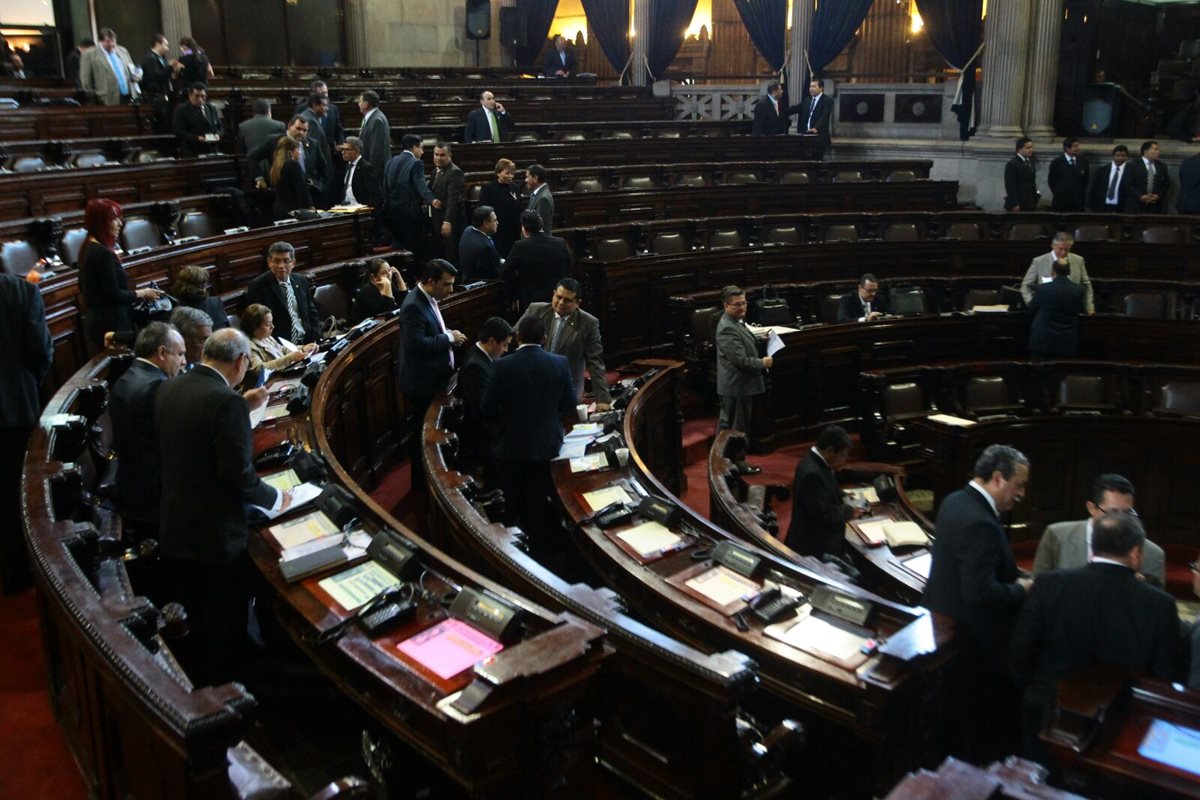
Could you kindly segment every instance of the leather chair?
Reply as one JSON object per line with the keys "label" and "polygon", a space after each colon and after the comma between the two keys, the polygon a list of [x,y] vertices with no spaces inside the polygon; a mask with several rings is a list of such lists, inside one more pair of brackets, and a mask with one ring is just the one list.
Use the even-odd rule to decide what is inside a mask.
{"label": "leather chair", "polygon": [[957,222],[949,225],[946,230],[945,239],[949,240],[968,241],[978,241],[982,238],[979,226],[975,223]]}
{"label": "leather chair", "polygon": [[789,226],[774,226],[769,229],[763,241],[767,244],[792,245],[797,245],[802,243],[800,233],[796,226],[787,225]]}
{"label": "leather chair", "polygon": [[667,255],[683,253],[689,249],[682,235],[678,232],[667,232],[657,234],[651,242],[650,249],[654,254],[661,255]]}
{"label": "leather chair", "polygon": [[1170,381],[1162,386],[1160,398],[1160,405],[1154,409],[1152,413],[1159,414],[1186,416],[1193,416],[1200,415],[1200,383],[1183,381]]}
{"label": "leather chair", "polygon": [[716,378],[715,345],[715,337],[717,325],[723,313],[723,307],[718,306],[696,309],[691,313],[689,332],[685,335],[684,348],[687,358],[695,363],[700,364],[708,384],[715,384]]}
{"label": "leather chair", "polygon": [[893,313],[897,315],[921,315],[927,313],[927,303],[924,291],[917,287],[895,287],[890,294]]}
{"label": "leather chair", "polygon": [[221,234],[222,230],[217,220],[205,211],[190,210],[185,212],[180,219],[178,227],[181,237],[196,236],[202,238],[214,236]]}
{"label": "leather chair", "polygon": [[586,138],[583,132],[579,131],[563,131],[559,137],[559,141],[584,141]]}
{"label": "leather chair", "polygon": [[1033,241],[1048,238],[1047,234],[1043,225],[1039,223],[1033,223],[1024,222],[1012,224],[1008,229],[1006,238],[1011,241]]}
{"label": "leather chair", "polygon": [[12,171],[18,173],[30,173],[44,170],[48,167],[42,157],[38,156],[22,156],[13,160],[8,168]]}
{"label": "leather chair", "polygon": [[1157,319],[1174,319],[1175,304],[1173,294],[1160,292],[1135,292],[1126,295],[1123,301],[1123,315],[1130,317]]}
{"label": "leather chair", "polygon": [[65,231],[60,240],[57,248],[62,261],[71,266],[77,266],[80,251],[87,237],[86,231],[82,228],[72,228]]}
{"label": "leather chair", "polygon": [[79,168],[86,168],[100,166],[110,163],[108,158],[104,153],[97,151],[90,151],[76,154],[71,161],[73,166]]}
{"label": "leather chair", "polygon": [[482,184],[473,184],[468,188],[467,193],[468,200],[473,203],[478,203],[481,196]]}
{"label": "leather chair", "polygon": [[760,182],[757,173],[746,171],[736,171],[734,172],[726,173],[723,178],[722,185],[746,185]]}
{"label": "leather chair", "polygon": [[908,170],[894,170],[886,177],[885,182],[912,182],[918,180],[915,172]]}
{"label": "leather chair", "polygon": [[29,242],[22,240],[13,240],[0,244],[0,272],[15,275],[23,275],[36,266],[40,256],[36,249]]}
{"label": "leather chair", "polygon": [[145,247],[158,247],[164,243],[162,232],[159,226],[147,218],[139,216],[125,217],[125,222],[120,234],[122,247],[127,251]]}
{"label": "leather chair", "polygon": [[331,316],[341,320],[349,319],[350,302],[345,290],[338,284],[328,284],[317,287],[314,292],[314,302],[319,316],[322,321]]}
{"label": "leather chair", "polygon": [[1142,242],[1150,244],[1180,244],[1183,240],[1183,235],[1180,228],[1172,226],[1156,226],[1145,228],[1142,232]]}
{"label": "leather chair", "polygon": [[532,132],[522,132],[514,134],[513,139],[514,142],[528,142],[539,141],[537,134]]}
{"label": "leather chair", "polygon": [[919,237],[917,226],[912,223],[894,223],[889,225],[884,229],[883,236],[883,241],[918,241]]}
{"label": "leather chair", "polygon": [[623,130],[621,131],[614,131],[609,138],[620,140],[632,140],[634,137],[632,132]]}
{"label": "leather chair", "polygon": [[1090,223],[1078,226],[1074,232],[1074,238],[1076,242],[1097,241],[1114,241],[1115,238],[1112,226],[1096,223]]}
{"label": "leather chair", "polygon": [[632,253],[631,247],[626,239],[613,237],[599,240],[595,246],[595,259],[602,261],[616,261],[629,258]]}
{"label": "leather chair", "polygon": [[598,178],[580,178],[574,184],[571,190],[581,193],[590,193],[603,191],[603,186]]}
{"label": "leather chair", "polygon": [[677,129],[660,129],[655,132],[655,138],[666,139],[676,139],[681,138],[681,132]]}
{"label": "leather chair", "polygon": [[789,184],[807,184],[812,181],[808,173],[804,171],[789,171],[784,173],[780,176],[779,183],[784,185]]}
{"label": "leather chair", "polygon": [[862,173],[856,170],[844,170],[836,172],[833,178],[833,183],[854,183],[862,181]]}
{"label": "leather chair", "polygon": [[828,242],[858,242],[858,231],[855,225],[849,224],[843,224],[841,225],[831,225],[826,228],[823,237],[823,241]]}
{"label": "leather chair", "polygon": [[709,236],[709,249],[717,249],[742,248],[744,243],[741,232],[736,229],[719,229],[711,232]]}
{"label": "leather chair", "polygon": [[821,299],[818,312],[818,322],[829,324],[837,322],[838,314],[842,297],[844,296],[845,292],[828,294],[825,294]]}
{"label": "leather chair", "polygon": [[621,182],[621,189],[643,190],[656,188],[654,180],[651,176],[642,175],[625,176]]}
{"label": "leather chair", "polygon": [[964,387],[964,409],[972,418],[1008,416],[1021,408],[1011,400],[1007,384],[1003,376],[974,376],[969,379]]}
{"label": "leather chair", "polygon": [[977,306],[996,305],[1000,302],[998,290],[978,289],[971,289],[964,294],[962,303],[961,310],[968,311]]}
{"label": "leather chair", "polygon": [[1053,410],[1058,413],[1099,413],[1106,410],[1111,411],[1116,410],[1116,405],[1107,399],[1107,387],[1104,377],[1095,375],[1066,375],[1060,380],[1056,399]]}
{"label": "leather chair", "polygon": [[890,421],[909,419],[926,415],[929,409],[925,402],[923,394],[919,385],[913,382],[891,384],[884,388],[883,395],[883,409],[886,419]]}
{"label": "leather chair", "polygon": [[674,185],[680,187],[703,187],[708,184],[703,174],[692,172],[679,173],[675,181]]}

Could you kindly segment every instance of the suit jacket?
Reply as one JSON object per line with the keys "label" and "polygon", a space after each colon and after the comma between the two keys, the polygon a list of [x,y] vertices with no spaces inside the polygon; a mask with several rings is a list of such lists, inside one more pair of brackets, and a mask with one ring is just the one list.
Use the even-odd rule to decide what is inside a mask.
{"label": "suit jacket", "polygon": [[[316,186],[326,186],[328,179],[328,161],[321,156],[321,146],[311,138],[305,138],[301,144],[303,151],[303,161],[302,168],[306,182],[311,181]],[[257,147],[246,154],[247,165],[252,178],[268,178],[275,148],[284,133],[277,136],[269,136]],[[324,193],[315,199],[324,200]]]}
{"label": "suit jacket", "polygon": [[144,58],[141,66],[142,76],[140,87],[144,96],[151,99],[169,98],[173,96],[172,78],[174,73],[167,60],[150,50]]}
{"label": "suit jacket", "polygon": [[826,554],[843,555],[845,527],[854,510],[845,503],[834,473],[818,454],[810,449],[798,463],[794,474],[792,515],[788,535],[788,544],[804,555],[820,556]]}
{"label": "suit jacket", "polygon": [[502,184],[498,181],[493,181],[481,187],[479,204],[492,206],[495,211],[499,226],[497,232],[493,238],[502,258],[508,258],[514,243],[519,240],[521,235],[520,216],[523,208],[518,185],[514,183]]}
{"label": "suit jacket", "polygon": [[1069,165],[1066,155],[1060,155],[1051,162],[1048,172],[1048,182],[1052,195],[1051,209],[1055,211],[1075,212],[1084,211],[1089,171],[1089,165],[1086,159],[1080,156],[1076,157],[1074,166]]}
{"label": "suit jacket", "polygon": [[1017,154],[1005,164],[1004,175],[1005,195],[1004,206],[1006,211],[1020,210],[1025,211],[1035,211],[1041,195],[1036,191],[1036,168],[1032,161],[1027,161]]}
{"label": "suit jacket", "polygon": [[314,145],[311,154],[319,158],[319,163],[309,163],[307,160],[310,154],[306,149],[305,175],[314,183],[314,190],[319,193],[318,196],[323,202],[328,192],[333,172],[333,153],[332,146],[325,134],[321,121],[323,117],[318,117],[311,109],[307,109],[300,115],[309,121],[309,133],[308,138]]}
{"label": "suit jacket", "polygon": [[[1039,543],[1032,569],[1035,575],[1052,570],[1065,570],[1082,568],[1090,562],[1087,541],[1087,527],[1089,520],[1080,520],[1057,523],[1047,526]],[[1154,580],[1160,587],[1165,585],[1165,553],[1161,547],[1147,539],[1143,549],[1142,573],[1147,577]]]}
{"label": "suit jacket", "polygon": [[[491,128],[488,121],[486,109],[481,106],[471,111],[468,115],[465,128],[465,143],[492,141]],[[514,123],[508,113],[493,113],[496,120],[497,131],[500,141],[507,141],[511,138],[511,134]]]}
{"label": "suit jacket", "polygon": [[279,137],[286,133],[286,127],[284,123],[264,115],[256,115],[238,124],[237,150],[242,153],[248,153],[256,149],[269,139],[277,142]]}
{"label": "suit jacket", "polygon": [[18,276],[0,273],[0,318],[5,322],[0,327],[0,428],[13,429],[29,429],[35,425],[39,417],[41,406],[39,388],[53,361],[53,346],[46,320],[43,301],[37,286]]}
{"label": "suit jacket", "polygon": [[770,95],[763,95],[756,103],[754,109],[752,135],[779,135],[787,133],[790,125],[790,117],[798,113],[805,113],[805,121],[807,121],[808,104],[804,103],[785,107],[781,101],[779,111],[777,111]]}
{"label": "suit jacket", "polygon": [[818,142],[827,148],[831,140],[830,130],[833,111],[833,100],[823,93],[818,96],[815,110],[810,111],[812,97],[800,105],[800,124],[803,131],[813,128],[817,129]]}
{"label": "suit jacket", "polygon": [[1078,328],[1079,318],[1086,310],[1084,288],[1074,283],[1067,277],[1057,277],[1049,283],[1041,284],[1034,287],[1032,300],[1027,307],[1032,317],[1027,349],[1032,353],[1040,355],[1074,357],[1078,352]]}
{"label": "suit jacket", "polygon": [[218,152],[220,142],[200,142],[197,137],[210,134],[223,135],[223,130],[220,114],[213,104],[206,102],[196,107],[187,101],[176,107],[173,118],[173,131],[179,140],[179,154],[187,158],[202,154]]}
{"label": "suit jacket", "polygon": [[555,211],[554,200],[548,185],[543,184],[535,193],[530,196],[527,208],[538,213],[542,221],[542,231],[548,234],[552,232]]}
{"label": "suit jacket", "polygon": [[[94,92],[103,105],[118,105],[121,101],[121,96],[118,79],[111,66],[106,52],[103,47],[96,45],[83,54],[80,59],[80,82],[84,90]],[[119,45],[114,49],[118,59],[123,68],[129,95],[136,98],[140,92],[133,76],[134,65],[127,49]]]}
{"label": "suit jacket", "polygon": [[[340,111],[331,99],[326,106],[326,114],[319,118],[312,117],[320,129],[324,139],[331,148],[344,143],[345,135]],[[293,114],[302,114],[308,110],[307,98],[296,106]]]}
{"label": "suit jacket", "polygon": [[1123,565],[1103,562],[1072,570],[1052,571],[1039,575],[1021,612],[1012,643],[1010,666],[1016,682],[1024,688],[1023,700],[1026,706],[1044,706],[1054,700],[1057,681],[1071,672],[1093,664],[1108,664],[1120,666],[1161,679],[1174,679],[1178,663],[1179,621],[1174,598],[1138,579],[1133,571]]}
{"label": "suit jacket", "polygon": [[[1032,301],[1034,288],[1039,285],[1049,281],[1053,276],[1053,264],[1055,260],[1052,253],[1045,253],[1033,259],[1021,283],[1020,291],[1027,305]],[[1094,293],[1083,257],[1074,253],[1068,253],[1069,277],[1071,281],[1083,287],[1085,294],[1085,308],[1088,313],[1094,313]]]}
{"label": "suit jacket", "polygon": [[473,453],[480,456],[490,456],[494,448],[495,427],[484,420],[481,411],[483,395],[493,375],[494,363],[488,355],[474,342],[465,349],[462,366],[458,372],[455,394],[463,400],[463,434],[460,440]]}
{"label": "suit jacket", "polygon": [[466,228],[462,233],[458,248],[458,263],[463,283],[484,279],[495,279],[500,276],[501,264],[499,253],[488,235],[473,226]]}
{"label": "suit jacket", "polygon": [[[1129,213],[1138,213],[1159,214],[1166,213],[1167,207],[1166,198],[1170,183],[1168,169],[1165,163],[1161,161],[1155,162],[1155,174],[1152,182],[1149,178],[1145,162],[1140,156],[1129,160],[1126,167],[1128,186],[1125,211]],[[1151,193],[1159,195],[1159,200],[1155,203],[1144,203],[1139,199],[1142,195]]]}
{"label": "suit jacket", "polygon": [[[431,185],[434,197],[443,202],[443,209],[431,209],[431,228],[434,236],[445,244],[444,251],[448,260],[456,264],[459,250],[458,243],[467,225],[464,191],[465,183],[465,176],[461,168],[452,162],[447,168],[435,171]],[[450,239],[440,239],[441,224],[446,221],[450,222],[452,227]]]}
{"label": "suit jacket", "polygon": [[376,209],[380,208],[382,204],[381,182],[376,167],[364,157],[360,157],[353,169],[347,163],[340,188],[335,194],[335,205],[343,203],[346,197],[345,188],[345,180],[348,175],[350,182],[350,187],[358,203],[371,206]]}
{"label": "suit jacket", "polygon": [[765,393],[765,375],[757,339],[742,322],[723,314],[717,325],[716,335],[717,361],[717,393],[723,397],[736,397],[756,395]]}
{"label": "suit jacket", "polygon": [[568,47],[562,51],[562,57],[556,47],[550,50],[543,62],[543,77],[552,78],[559,77],[556,72],[561,69],[566,71],[567,75],[562,77],[575,77],[577,69],[577,61],[573,48]]}
{"label": "suit jacket", "polygon": [[496,362],[481,401],[481,410],[484,417],[495,422],[497,432],[494,453],[497,459],[522,462],[548,462],[557,456],[563,440],[563,417],[574,412],[576,398],[567,361],[563,356],[547,352],[539,346],[525,346]]}
{"label": "suit jacket", "polygon": [[256,476],[252,458],[252,441],[248,406],[244,398],[228,386],[222,376],[207,366],[197,365],[193,370],[163,383],[157,393],[154,416],[161,466],[160,546],[162,557],[211,563],[230,562],[245,551],[247,535],[246,503],[271,508],[279,498],[276,490]]}
{"label": "suit jacket", "polygon": [[566,276],[571,264],[571,257],[569,249],[563,240],[540,231],[534,235],[520,240],[513,245],[502,269],[502,276],[506,283],[508,298],[518,300],[518,309],[523,309],[531,303],[551,297],[559,280]]}
{"label": "suit jacket", "polygon": [[161,498],[159,449],[154,426],[154,411],[157,392],[168,376],[153,363],[136,358],[114,386],[109,396],[107,409],[111,417],[113,445],[118,457],[117,486],[117,504],[120,514],[127,519],[154,523],[159,520]]}
{"label": "suit jacket", "polygon": [[1178,177],[1179,181],[1179,192],[1176,205],[1179,212],[1187,214],[1200,214],[1200,153],[1189,157],[1181,164]]}
{"label": "suit jacket", "polygon": [[[840,301],[837,318],[837,322],[850,322],[859,320],[865,316],[865,307],[856,288],[843,296]],[[886,296],[878,292],[871,304],[871,310],[886,313],[890,313],[890,305]]]}
{"label": "suit jacket", "polygon": [[104,333],[108,331],[132,331],[134,327],[132,317],[132,307],[136,300],[136,293],[128,288],[127,275],[113,251],[94,241],[85,242],[80,270],[80,288],[84,299],[86,327],[89,338],[98,346],[102,345]]}
{"label": "suit jacket", "polygon": [[1117,203],[1111,207],[1106,204],[1108,189],[1114,167],[1111,159],[1107,164],[1096,171],[1093,175],[1088,191],[1088,210],[1098,212],[1121,213],[1127,203],[1128,189],[1128,161],[1121,169],[1116,191]]}
{"label": "suit jacket", "polygon": [[321,321],[313,300],[308,280],[305,276],[293,272],[289,279],[296,297],[298,313],[305,328],[302,336],[293,331],[291,316],[288,311],[285,291],[272,273],[267,271],[253,280],[247,287],[246,304],[259,303],[271,309],[275,326],[274,335],[279,338],[288,340],[298,344],[315,342],[319,336],[321,328]]}
{"label": "suit jacket", "polygon": [[376,108],[360,129],[359,136],[363,144],[362,156],[381,171],[379,176],[382,186],[382,171],[392,157],[391,153],[390,124],[382,109]]}
{"label": "suit jacket", "polygon": [[391,312],[398,308],[398,303],[403,301],[404,296],[390,298],[380,292],[373,284],[368,281],[361,286],[355,296],[353,301],[349,320],[352,325],[368,318]]}
{"label": "suit jacket", "polygon": [[400,387],[404,394],[420,398],[429,398],[435,396],[445,388],[453,369],[450,356],[451,340],[439,324],[429,299],[422,289],[417,287],[409,291],[401,306],[400,315],[401,334]]}
{"label": "suit jacket", "polygon": [[583,395],[583,372],[585,367],[591,379],[593,392],[596,402],[611,403],[611,395],[606,380],[606,370],[603,358],[603,346],[598,319],[582,309],[577,309],[566,320],[567,327],[558,335],[556,343],[554,334],[555,314],[550,302],[534,302],[529,305],[522,316],[540,316],[546,327],[545,347],[548,351],[565,356],[568,362],[577,399]]}
{"label": "suit jacket", "polygon": [[968,486],[947,496],[938,511],[930,572],[921,603],[925,607],[953,618],[957,624],[956,636],[969,648],[988,653],[1002,664],[1007,653],[1010,636],[1026,592],[1017,584],[1018,570],[1004,531],[986,498],[973,487]]}
{"label": "suit jacket", "polygon": [[426,181],[424,163],[411,152],[406,150],[388,160],[384,173],[385,202],[389,215],[402,214],[416,215],[421,205],[431,203],[435,198]]}

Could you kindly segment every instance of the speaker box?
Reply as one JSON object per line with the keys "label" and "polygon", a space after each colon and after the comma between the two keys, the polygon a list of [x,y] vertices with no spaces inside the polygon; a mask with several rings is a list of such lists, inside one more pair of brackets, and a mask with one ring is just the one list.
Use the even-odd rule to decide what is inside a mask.
{"label": "speaker box", "polygon": [[526,10],[521,7],[502,7],[499,12],[499,23],[501,44],[506,47],[515,48],[524,48],[526,44],[526,31],[527,25]]}
{"label": "speaker box", "polygon": [[477,40],[489,39],[491,35],[491,0],[466,0],[466,35],[468,39]]}

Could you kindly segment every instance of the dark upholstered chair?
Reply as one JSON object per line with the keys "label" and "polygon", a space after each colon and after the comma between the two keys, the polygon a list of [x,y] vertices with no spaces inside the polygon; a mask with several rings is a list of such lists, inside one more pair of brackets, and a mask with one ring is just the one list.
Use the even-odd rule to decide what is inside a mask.
{"label": "dark upholstered chair", "polygon": [[1066,375],[1060,381],[1054,410],[1061,413],[1098,413],[1105,410],[1115,410],[1115,405],[1108,401],[1104,377],[1095,375]]}
{"label": "dark upholstered chair", "polygon": [[896,170],[889,173],[885,180],[887,182],[910,182],[918,180],[915,172],[908,170]]}
{"label": "dark upholstered chair", "polygon": [[947,228],[945,238],[949,240],[972,241],[977,241],[981,239],[981,232],[979,226],[975,223],[960,222],[950,224]]}
{"label": "dark upholstered chair", "polygon": [[706,177],[701,173],[689,172],[685,172],[679,174],[675,181],[675,185],[681,187],[703,187],[707,185]]}
{"label": "dark upholstered chair", "polygon": [[82,228],[72,228],[65,231],[61,238],[57,249],[63,262],[72,266],[76,266],[81,248],[87,237],[86,231]]}
{"label": "dark upholstered chair", "polygon": [[658,255],[667,255],[683,253],[687,251],[688,247],[682,235],[677,232],[667,232],[658,234],[652,240],[650,247],[651,252]]}
{"label": "dark upholstered chair", "polygon": [[839,293],[825,294],[821,299],[818,312],[818,321],[824,323],[835,323],[837,320],[841,299],[845,293]]}
{"label": "dark upholstered chair", "polygon": [[883,409],[886,418],[891,421],[913,418],[925,415],[928,411],[923,394],[918,384],[911,382],[898,384],[891,384],[884,388],[883,395]]}
{"label": "dark upholstered chair", "polygon": [[1006,238],[1011,241],[1032,241],[1049,238],[1043,225],[1039,223],[1025,223],[1014,223],[1009,227]]}
{"label": "dark upholstered chair", "polygon": [[834,174],[833,183],[853,183],[862,181],[862,173],[856,170],[842,170]]}
{"label": "dark upholstered chair", "polygon": [[1170,381],[1163,385],[1161,392],[1160,405],[1154,409],[1154,413],[1192,416],[1200,415],[1200,382]]}
{"label": "dark upholstered chair", "polygon": [[1115,238],[1112,226],[1096,223],[1090,223],[1078,226],[1074,232],[1074,238],[1076,242],[1099,241],[1113,241]]}
{"label": "dark upholstered chair", "polygon": [[1021,407],[1011,400],[1007,384],[1003,376],[974,376],[969,379],[964,388],[964,410],[973,417],[1010,415]]}
{"label": "dark upholstered chair", "polygon": [[104,153],[97,151],[89,151],[76,154],[71,161],[72,165],[78,168],[85,168],[101,166],[109,163],[109,160]]}
{"label": "dark upholstered chair", "polygon": [[883,230],[883,241],[918,241],[919,237],[917,226],[912,223],[894,223],[889,225]]}
{"label": "dark upholstered chair", "polygon": [[202,238],[218,235],[223,232],[217,220],[205,211],[192,210],[184,213],[179,222],[180,235],[184,237],[195,236]]}
{"label": "dark upholstered chair", "polygon": [[615,261],[625,259],[630,257],[632,253],[629,243],[625,238],[606,238],[598,241],[595,246],[595,258],[601,261]]}
{"label": "dark upholstered chair", "polygon": [[829,225],[824,232],[823,241],[828,242],[858,242],[858,231],[855,225],[851,224]]}
{"label": "dark upholstered chair", "polygon": [[316,288],[314,294],[314,301],[318,314],[322,321],[331,316],[344,320],[349,318],[350,301],[345,291],[339,284],[327,284]]}
{"label": "dark upholstered chair", "polygon": [[653,177],[646,175],[633,175],[622,178],[621,185],[622,189],[642,190],[655,188],[655,183]]}
{"label": "dark upholstered chair", "polygon": [[162,245],[164,241],[161,229],[157,224],[147,218],[138,216],[126,217],[120,236],[123,248],[128,251],[144,247],[157,247]]}
{"label": "dark upholstered chair", "polygon": [[590,193],[603,191],[604,187],[599,178],[582,178],[575,181],[571,191],[582,193]]}
{"label": "dark upholstered chair", "polygon": [[39,255],[35,247],[25,240],[12,240],[0,244],[0,272],[16,275],[23,275],[36,265],[39,259]]}
{"label": "dark upholstered chair", "polygon": [[780,175],[779,184],[807,184],[811,182],[809,174],[804,171],[789,171]]}
{"label": "dark upholstered chair", "polygon": [[736,229],[719,229],[711,232],[709,236],[709,249],[740,248],[743,246],[743,240],[741,232]]}
{"label": "dark upholstered chair", "polygon": [[1134,292],[1125,296],[1123,303],[1123,315],[1131,317],[1158,319],[1169,319],[1174,318],[1175,305],[1173,293],[1151,292]]}
{"label": "dark upholstered chair", "polygon": [[22,156],[13,160],[9,165],[9,169],[18,173],[30,173],[44,170],[47,166],[42,157],[38,156]]}
{"label": "dark upholstered chair", "polygon": [[919,315],[927,313],[927,304],[924,291],[916,287],[897,287],[891,293],[892,312],[898,315]]}
{"label": "dark upholstered chair", "polygon": [[756,173],[748,171],[737,171],[728,173],[723,176],[722,185],[745,185],[759,182],[759,178]]}
{"label": "dark upholstered chair", "polygon": [[795,245],[801,243],[801,238],[799,230],[794,226],[773,226],[768,231],[764,239],[766,244],[774,244]]}
{"label": "dark upholstered chair", "polygon": [[996,305],[1000,302],[998,290],[979,289],[971,289],[966,292],[963,298],[962,306],[961,310],[968,311],[977,306],[981,306]]}
{"label": "dark upholstered chair", "polygon": [[1142,242],[1150,244],[1178,244],[1182,242],[1183,238],[1182,232],[1178,227],[1170,226],[1158,226],[1145,228],[1142,232]]}

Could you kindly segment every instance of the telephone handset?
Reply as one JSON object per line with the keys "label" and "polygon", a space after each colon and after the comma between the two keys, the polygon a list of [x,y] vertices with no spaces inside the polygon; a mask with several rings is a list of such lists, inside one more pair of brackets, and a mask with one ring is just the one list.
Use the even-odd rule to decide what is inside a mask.
{"label": "telephone handset", "polygon": [[591,521],[598,527],[602,529],[610,528],[623,523],[632,518],[634,511],[622,502],[614,502],[602,508],[594,514]]}
{"label": "telephone handset", "polygon": [[779,587],[773,587],[762,592],[748,603],[749,609],[754,616],[766,625],[772,624],[795,615],[795,609],[799,607],[800,600],[783,594]]}

